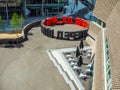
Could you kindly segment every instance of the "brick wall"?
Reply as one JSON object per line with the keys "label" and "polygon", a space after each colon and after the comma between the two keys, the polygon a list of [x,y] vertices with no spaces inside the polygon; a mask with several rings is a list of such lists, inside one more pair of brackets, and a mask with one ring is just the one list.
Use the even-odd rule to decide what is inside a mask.
{"label": "brick wall", "polygon": [[[120,0],[96,0],[96,5],[94,9],[94,15],[101,20],[106,23],[107,34],[108,40],[109,49],[110,59],[111,70],[112,82],[112,90],[120,90],[120,61],[119,57],[120,59],[120,48],[119,50],[120,44]],[[88,32],[88,33],[94,37],[95,37],[96,41],[95,41],[96,43],[95,48],[96,46],[96,51],[95,49],[96,54],[95,61],[96,59],[95,64],[95,70],[94,75],[95,73],[94,79],[93,90],[104,90],[104,84],[100,83],[103,82],[103,76],[104,78],[103,74],[104,74],[102,70],[101,71],[100,66],[103,66],[103,60],[102,53],[104,53],[100,50],[103,50],[102,43],[101,32],[96,32],[99,31],[99,28],[96,26],[92,24],[90,24],[90,28]]]}
{"label": "brick wall", "polygon": [[110,60],[111,68],[112,80],[112,84],[113,90],[119,89],[120,90],[120,48],[119,50],[120,46],[120,0],[119,0],[113,10],[108,19],[106,23],[107,23],[107,34],[109,47],[110,53],[109,51],[110,55]]}
{"label": "brick wall", "polygon": [[103,43],[102,34],[101,28],[100,28],[93,23],[90,23],[90,28],[88,32],[90,35],[94,37],[95,41],[94,45],[92,45],[93,52],[95,52],[95,56],[94,67],[94,73],[93,86],[93,90],[104,90],[104,67],[103,63],[104,65],[103,56],[103,48],[102,45],[103,45],[102,41]]}
{"label": "brick wall", "polygon": [[96,16],[103,21],[106,22],[106,21],[114,8],[116,5],[118,1],[119,0],[96,0],[96,3],[94,11],[94,15]]}

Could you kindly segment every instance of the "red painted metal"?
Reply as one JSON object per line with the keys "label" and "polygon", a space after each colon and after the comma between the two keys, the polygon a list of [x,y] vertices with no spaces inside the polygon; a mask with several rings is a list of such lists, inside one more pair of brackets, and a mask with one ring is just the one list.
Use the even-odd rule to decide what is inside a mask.
{"label": "red painted metal", "polygon": [[69,16],[68,19],[68,24],[73,24],[73,17]]}
{"label": "red painted metal", "polygon": [[[73,21],[74,18],[70,16],[63,16],[61,20],[60,19],[59,21],[57,16],[53,16],[55,17],[45,19],[43,23],[44,25],[49,26],[58,24],[58,22],[62,22],[62,24],[74,24]],[[89,26],[88,21],[84,20],[80,18],[75,18],[75,24],[80,26],[84,28],[88,28]]]}

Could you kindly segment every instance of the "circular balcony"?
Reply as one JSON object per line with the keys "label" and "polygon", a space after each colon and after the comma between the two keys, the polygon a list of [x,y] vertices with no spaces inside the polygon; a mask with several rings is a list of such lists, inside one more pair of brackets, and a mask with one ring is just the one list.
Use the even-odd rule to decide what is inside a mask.
{"label": "circular balcony", "polygon": [[85,39],[87,35],[88,28],[89,26],[87,21],[83,19],[79,18],[74,18],[70,16],[64,16],[61,18],[59,18],[56,16],[42,20],[41,25],[41,32],[45,35],[49,37],[59,39],[72,40],[76,40]]}

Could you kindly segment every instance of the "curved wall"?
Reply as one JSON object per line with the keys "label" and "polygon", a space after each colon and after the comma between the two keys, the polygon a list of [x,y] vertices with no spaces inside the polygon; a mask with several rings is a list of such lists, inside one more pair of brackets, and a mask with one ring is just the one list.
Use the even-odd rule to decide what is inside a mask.
{"label": "curved wall", "polygon": [[10,39],[5,37],[4,39],[0,39],[0,44],[12,44],[21,43],[26,40],[28,40],[28,39],[27,35],[30,29],[38,25],[40,25],[41,21],[42,20],[38,20],[38,21],[33,22],[26,25],[23,29],[21,33],[23,34],[19,37],[14,38],[10,38]]}
{"label": "curved wall", "polygon": [[28,40],[27,33],[28,35],[28,33],[31,29],[32,28],[38,25],[40,25],[41,21],[42,20],[39,20],[28,24],[23,28],[22,32],[24,36],[23,37],[24,40]]}
{"label": "curved wall", "polygon": [[112,86],[113,90],[120,90],[120,69],[119,71],[120,67],[120,58],[119,60],[120,56],[120,48],[119,50],[120,46],[120,0],[119,0],[116,5],[109,17],[107,21],[107,33],[108,41],[110,57],[111,72],[112,78]]}
{"label": "curved wall", "polygon": [[[109,52],[110,65],[111,71],[112,85],[111,85],[109,81],[108,84],[112,86],[109,87],[112,87],[112,90],[119,90],[120,88],[120,69],[119,71],[120,65],[119,57],[120,55],[120,48],[119,50],[120,44],[120,40],[119,42],[120,38],[120,0],[96,0],[96,3],[94,11],[94,15],[98,18],[106,23],[106,31],[108,42],[109,50],[108,54]],[[105,90],[104,86],[101,85],[103,84],[99,84],[99,75],[98,78],[94,79],[93,83],[94,81],[95,83],[93,85],[93,90]],[[95,30],[99,30],[97,26],[90,25],[90,30],[88,32],[91,36],[95,37],[97,36],[100,41],[101,37],[99,37],[99,34],[93,34],[97,31]],[[100,59],[97,59],[96,62],[100,62],[98,60]],[[94,65],[96,66],[95,68],[99,67],[100,66]],[[97,87],[103,87],[103,89],[99,88]],[[100,57],[101,58],[100,60],[104,59],[101,57]],[[104,52],[100,52],[101,54]],[[98,72],[100,71],[96,71],[96,73]],[[99,42],[94,41],[97,43]],[[98,49],[100,50],[99,46]],[[106,77],[109,78],[109,76]],[[100,76],[103,77],[105,76]],[[96,68],[95,70],[97,70]],[[108,88],[107,90],[109,90]],[[97,44],[96,45],[97,47]]]}
{"label": "curved wall", "polygon": [[118,1],[119,0],[96,0],[96,3],[94,11],[94,15],[96,16],[103,21],[106,22],[106,21],[111,13],[112,13],[112,11],[116,5]]}
{"label": "curved wall", "polygon": [[94,71],[93,84],[93,88],[91,89],[96,90],[104,90],[104,68],[103,53],[103,44],[102,33],[101,28],[100,28],[95,24],[91,22],[90,25],[90,27],[88,31],[88,34],[92,36],[95,40],[93,43],[91,40],[91,38],[90,40],[88,36],[86,40],[91,47],[92,45],[92,56],[95,52],[94,65]]}
{"label": "curved wall", "polygon": [[[68,16],[64,16],[61,18],[59,18],[55,16],[56,17],[48,18],[46,19],[41,22],[41,32],[45,35],[52,38],[63,39],[71,40],[72,37],[72,40],[76,40],[79,39],[77,40],[81,39],[85,39],[87,35],[88,27],[88,22],[82,19],[78,18],[74,18],[70,16],[66,17]],[[47,28],[47,26],[60,25],[62,24],[75,24],[84,28],[83,30],[79,30],[78,32],[78,30],[72,31],[65,31],[63,30],[57,31],[57,35],[54,34],[54,30],[50,28]]]}

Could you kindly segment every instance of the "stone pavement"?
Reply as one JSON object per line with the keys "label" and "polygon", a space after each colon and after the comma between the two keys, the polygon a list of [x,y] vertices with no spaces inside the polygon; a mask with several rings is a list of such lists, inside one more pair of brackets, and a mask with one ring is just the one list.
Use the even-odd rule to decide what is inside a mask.
{"label": "stone pavement", "polygon": [[33,29],[29,32],[33,34],[28,36],[29,39],[30,40],[23,43],[23,48],[0,48],[0,90],[70,90],[70,88],[66,83],[63,78],[59,73],[58,71],[49,59],[48,54],[47,56],[46,50],[52,49],[72,47],[75,47],[79,45],[79,42],[77,41],[68,41],[62,40],[52,39],[43,35],[40,31],[40,27],[35,27],[37,28],[31,28]]}

